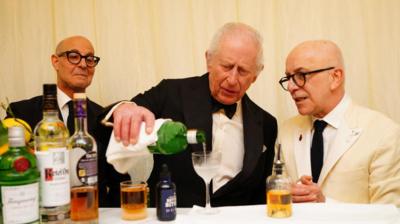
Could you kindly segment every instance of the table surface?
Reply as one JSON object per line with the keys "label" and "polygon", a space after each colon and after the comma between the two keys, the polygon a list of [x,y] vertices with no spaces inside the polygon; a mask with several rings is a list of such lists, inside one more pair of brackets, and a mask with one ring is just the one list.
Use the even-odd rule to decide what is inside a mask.
{"label": "table surface", "polygon": [[293,214],[290,218],[278,219],[271,218],[266,215],[266,205],[242,206],[222,207],[216,208],[220,211],[214,215],[203,215],[196,212],[201,207],[187,208],[177,208],[177,216],[176,220],[169,222],[162,222],[157,220],[156,216],[156,212],[154,208],[148,208],[148,216],[146,219],[134,221],[121,220],[121,212],[120,208],[100,208],[100,216],[99,223],[109,223],[113,224],[134,223],[187,223],[191,224],[202,223],[212,224],[239,223],[255,223],[272,224],[276,223],[281,224],[289,223],[302,224],[331,224],[335,223],[356,224],[400,224],[400,209],[392,205],[362,204],[349,204],[307,203],[301,204],[293,204]]}

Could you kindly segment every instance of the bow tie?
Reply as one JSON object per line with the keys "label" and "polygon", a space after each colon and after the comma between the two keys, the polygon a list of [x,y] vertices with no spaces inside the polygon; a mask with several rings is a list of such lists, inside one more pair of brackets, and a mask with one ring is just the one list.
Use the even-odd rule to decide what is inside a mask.
{"label": "bow tie", "polygon": [[212,113],[214,113],[222,109],[224,110],[226,116],[230,119],[232,118],[236,111],[237,103],[232,104],[230,105],[226,105],[221,103],[214,99],[212,99]]}

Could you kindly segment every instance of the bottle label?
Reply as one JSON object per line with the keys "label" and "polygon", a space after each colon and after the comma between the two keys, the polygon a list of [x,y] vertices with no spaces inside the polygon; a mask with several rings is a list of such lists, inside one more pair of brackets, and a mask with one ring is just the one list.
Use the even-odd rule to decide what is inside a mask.
{"label": "bottle label", "polygon": [[70,165],[71,177],[70,175],[71,181],[71,187],[86,185],[93,185],[97,183],[97,151],[95,148],[93,151],[87,152],[83,149],[78,147],[71,150],[70,155],[71,167]]}
{"label": "bottle label", "polygon": [[163,189],[165,190],[161,190],[160,196],[161,208],[161,215],[163,218],[164,219],[174,219],[174,218],[176,215],[176,194],[174,190],[175,189]]}
{"label": "bottle label", "polygon": [[187,134],[187,140],[189,144],[196,144],[198,143],[197,140],[196,136],[197,132],[198,131],[194,129],[190,129],[189,131],[188,129],[186,136]]}
{"label": "bottle label", "polygon": [[51,207],[64,205],[70,203],[70,189],[69,166],[69,154],[65,146],[61,148],[52,148],[46,151],[36,151],[35,153],[37,157],[39,172],[40,170],[40,183],[41,207]]}
{"label": "bottle label", "polygon": [[29,223],[35,221],[39,219],[39,183],[33,183],[31,184],[15,186],[1,186],[1,191],[3,219],[4,223],[10,224]]}

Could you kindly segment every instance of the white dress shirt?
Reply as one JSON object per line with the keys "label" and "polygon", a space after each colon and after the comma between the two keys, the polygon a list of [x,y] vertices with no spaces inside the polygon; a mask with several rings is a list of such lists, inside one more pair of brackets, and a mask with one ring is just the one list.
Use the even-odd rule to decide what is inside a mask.
{"label": "white dress shirt", "polygon": [[57,100],[58,106],[61,112],[61,113],[64,123],[66,126],[67,128],[67,120],[69,115],[68,102],[72,99],[61,90],[57,87]]}
{"label": "white dress shirt", "polygon": [[[324,152],[323,156],[324,162],[324,164],[329,154],[333,150],[332,147],[333,143],[337,133],[337,131],[344,118],[345,111],[346,111],[350,103],[350,98],[346,95],[345,95],[336,107],[324,117],[320,120],[326,121],[328,125],[326,127],[323,132]],[[312,142],[312,138],[314,130],[313,130],[311,134],[311,137],[310,142]],[[313,123],[318,118],[313,117],[312,119]],[[311,155],[309,155],[309,158],[311,158]],[[311,166],[309,169],[311,170]]]}
{"label": "white dress shirt", "polygon": [[240,100],[237,104],[237,108],[234,115],[231,120],[227,117],[222,109],[214,113],[213,114],[212,146],[212,150],[221,152],[221,165],[216,176],[213,179],[213,192],[217,191],[221,187],[234,177],[242,170],[244,154],[243,128],[243,124],[241,103]]}

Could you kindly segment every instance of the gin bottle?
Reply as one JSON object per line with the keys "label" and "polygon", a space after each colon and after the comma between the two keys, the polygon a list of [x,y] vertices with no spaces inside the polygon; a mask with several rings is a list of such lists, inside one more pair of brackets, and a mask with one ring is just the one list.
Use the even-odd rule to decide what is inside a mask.
{"label": "gin bottle", "polygon": [[57,92],[57,88],[55,84],[43,84],[43,118],[36,126],[34,130],[35,146],[35,153],[37,157],[39,172],[40,170],[40,219],[41,223],[68,223],[70,218],[70,188],[69,165],[69,153],[67,150],[67,140],[69,136],[68,130],[63,123],[58,117]]}
{"label": "gin bottle", "polygon": [[36,166],[36,160],[35,156],[28,152],[25,145],[24,132],[24,128],[19,126],[13,126],[8,129],[8,134],[9,150],[4,154],[0,156],[0,223],[11,224],[34,223],[39,223],[39,173]]}

